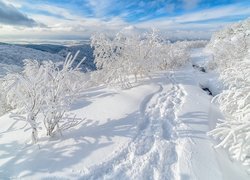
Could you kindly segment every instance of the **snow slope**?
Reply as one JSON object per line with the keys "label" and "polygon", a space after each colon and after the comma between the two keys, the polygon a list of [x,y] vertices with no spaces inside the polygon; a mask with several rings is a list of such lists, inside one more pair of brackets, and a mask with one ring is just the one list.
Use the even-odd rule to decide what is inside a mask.
{"label": "snow slope", "polygon": [[[67,130],[68,124],[64,124],[66,129],[61,138],[59,135],[49,139],[45,136],[40,137],[39,145],[30,145],[29,138],[29,133],[25,122],[16,121],[7,114],[0,118],[0,179],[130,179],[178,179],[182,180],[195,179],[214,180],[229,179],[249,179],[248,175],[237,165],[231,162],[223,150],[214,150],[212,141],[206,134],[214,125],[217,118],[221,116],[216,106],[210,103],[212,97],[200,88],[200,81],[205,78],[209,81],[210,76],[196,70],[190,65],[178,71],[155,73],[152,79],[143,79],[136,87],[126,90],[115,90],[99,87],[88,89],[82,93],[82,97],[71,107],[71,112],[76,114],[75,126]],[[207,58],[201,53],[194,51],[192,55],[194,62],[201,61]]]}
{"label": "snow slope", "polygon": [[41,51],[29,48],[21,47],[22,46],[8,45],[0,45],[0,63],[7,64],[22,65],[23,62],[21,61],[24,59],[30,59],[41,60],[46,60],[63,61],[64,59],[64,58],[58,55],[53,54],[46,52]]}
{"label": "snow slope", "polygon": [[0,44],[0,76],[6,74],[7,72],[11,72],[20,71],[21,68],[23,64],[23,60],[26,59],[34,59],[40,61],[47,60],[60,61],[64,61],[64,58],[58,55],[29,48],[18,46],[6,44]]}
{"label": "snow slope", "polygon": [[32,59],[40,61],[49,60],[56,62],[60,61],[64,61],[68,53],[76,54],[76,52],[80,50],[80,52],[76,60],[76,65],[85,57],[87,58],[81,66],[82,70],[86,71],[87,70],[95,70],[96,68],[94,63],[93,50],[90,46],[91,45],[86,43],[81,45],[65,46],[49,44],[38,44],[16,45],[12,45],[8,44],[0,43],[0,76],[4,75],[8,72],[15,72],[20,70],[23,65],[23,59]]}

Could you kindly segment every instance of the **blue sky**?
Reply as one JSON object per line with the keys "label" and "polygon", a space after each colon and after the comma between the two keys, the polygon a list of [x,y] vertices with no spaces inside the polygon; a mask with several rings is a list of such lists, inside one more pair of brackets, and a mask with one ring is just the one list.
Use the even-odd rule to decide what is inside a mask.
{"label": "blue sky", "polygon": [[203,37],[209,37],[211,33],[227,24],[248,18],[250,15],[250,0],[157,0],[0,0],[0,40],[3,38],[42,38],[47,39],[56,37],[65,38],[79,38],[88,37],[95,32],[105,32],[111,34],[127,26],[133,25],[140,29],[156,28],[163,32],[178,32],[182,34],[192,34]]}

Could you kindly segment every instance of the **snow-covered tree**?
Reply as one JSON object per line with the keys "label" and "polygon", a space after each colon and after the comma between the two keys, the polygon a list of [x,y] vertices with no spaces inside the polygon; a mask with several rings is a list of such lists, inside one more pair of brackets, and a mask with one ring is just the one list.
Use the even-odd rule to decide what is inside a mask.
{"label": "snow-covered tree", "polygon": [[186,63],[189,57],[186,44],[184,43],[172,43],[164,41],[156,30],[139,35],[136,33],[131,32],[127,33],[127,32],[123,30],[116,34],[114,38],[111,38],[103,34],[97,34],[91,37],[91,44],[94,49],[94,53],[95,61],[98,71],[93,74],[94,80],[102,82],[106,84],[117,85],[124,87],[130,87],[133,82],[137,82],[137,77],[150,76],[151,72],[158,70],[162,70],[171,69],[178,67]]}
{"label": "snow-covered tree", "polygon": [[217,147],[221,147],[226,148],[233,159],[240,161],[247,166],[249,173],[250,171],[250,30],[250,19],[249,19],[242,22],[234,24],[214,34],[210,42],[206,48],[213,54],[214,58],[208,65],[209,68],[215,70],[219,73],[221,82],[223,83],[224,91],[216,96],[213,101],[218,103],[225,117],[224,119],[220,120],[214,130],[208,133],[219,141]]}
{"label": "snow-covered tree", "polygon": [[24,62],[25,67],[23,72],[15,74],[10,74],[5,77],[5,91],[7,102],[13,109],[17,108],[19,113],[25,113],[25,119],[29,124],[32,130],[31,138],[33,142],[37,142],[38,131],[38,127],[37,116],[41,109],[43,102],[43,98],[45,87],[43,81],[44,71],[41,67],[38,61],[26,60]]}
{"label": "snow-covered tree", "polygon": [[102,82],[106,84],[111,84],[122,83],[123,86],[127,81],[127,77],[123,75],[127,72],[122,70],[124,70],[121,56],[120,51],[121,49],[120,44],[117,44],[116,39],[112,40],[112,39],[103,34],[97,34],[91,37],[91,46],[94,47],[94,55],[95,59],[94,61],[98,70],[98,71],[92,74],[92,77],[94,77],[94,80],[98,82],[98,81]]}
{"label": "snow-covered tree", "polygon": [[47,135],[52,136],[55,131],[60,129],[59,124],[68,109],[70,104],[75,100],[78,94],[82,89],[83,85],[81,81],[82,77],[82,73],[79,73],[78,68],[82,62],[82,61],[74,68],[72,68],[72,65],[79,52],[79,50],[74,57],[70,54],[67,56],[62,68],[60,70],[53,62],[48,62],[44,63],[44,68],[47,73],[46,74],[45,81],[46,93],[43,99],[43,106],[42,110],[44,115],[44,124],[47,131]]}
{"label": "snow-covered tree", "polygon": [[207,46],[207,50],[213,53],[214,57],[214,61],[210,61],[208,67],[212,68],[210,69],[218,68],[219,70],[229,68],[233,66],[235,62],[236,63],[243,60],[245,56],[249,53],[250,43],[249,41],[250,37],[249,29],[250,27],[250,19],[248,19],[241,23],[236,23],[227,27],[224,29],[213,34],[211,40]]}
{"label": "snow-covered tree", "polygon": [[190,43],[189,43],[185,41],[182,42],[168,43],[161,47],[163,48],[159,49],[161,51],[161,55],[159,59],[158,58],[159,63],[158,65],[158,69],[163,70],[172,70],[184,65],[188,62],[190,56],[189,51],[190,47]]}
{"label": "snow-covered tree", "polygon": [[79,52],[73,57],[70,53],[62,66],[60,63],[54,63],[51,61],[47,61],[39,62],[35,60],[24,60],[24,69],[21,73],[9,74],[4,77],[2,84],[4,87],[4,95],[6,99],[6,103],[13,109],[24,119],[28,122],[32,130],[32,140],[35,144],[38,139],[38,131],[41,127],[37,125],[42,123],[37,116],[39,114],[43,114],[44,118],[43,122],[48,135],[52,136],[55,131],[60,129],[59,124],[68,109],[70,104],[75,100],[78,94],[83,87],[85,82],[84,74],[80,72],[78,68],[83,61],[81,61],[74,69],[72,66],[76,57]]}

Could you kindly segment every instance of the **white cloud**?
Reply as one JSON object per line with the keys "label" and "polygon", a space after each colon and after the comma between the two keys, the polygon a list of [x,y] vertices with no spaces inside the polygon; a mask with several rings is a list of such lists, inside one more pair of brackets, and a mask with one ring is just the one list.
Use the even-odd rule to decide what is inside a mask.
{"label": "white cloud", "polygon": [[21,8],[23,6],[24,0],[2,0],[5,4],[9,4],[17,8]]}
{"label": "white cloud", "polygon": [[[99,31],[110,33],[116,32],[123,27],[128,24],[119,17],[114,17],[104,21],[104,20],[97,18],[88,18],[80,16],[75,15],[67,10],[63,8],[55,8],[53,12],[54,15],[61,15],[66,18],[60,18],[60,17],[41,14],[35,14],[29,13],[30,16],[35,20],[39,22],[47,25],[47,27],[31,28],[18,29],[10,26],[3,26],[1,33],[2,36],[11,36],[12,33],[16,36],[24,37],[25,35],[29,34],[29,36],[65,36],[63,37],[71,36],[75,36],[88,37],[95,32],[101,32]],[[34,6],[34,8],[38,8],[43,7],[43,11],[44,10],[49,12],[53,10],[53,6],[44,6]]]}
{"label": "white cloud", "polygon": [[[164,29],[196,29],[194,28],[203,29],[215,29],[226,23],[214,21],[214,20],[222,18],[228,18],[234,16],[250,16],[250,7],[232,6],[233,5],[229,6],[228,6],[220,8],[213,8],[202,10],[200,11],[187,14],[173,17],[165,17],[151,20],[140,23],[138,23],[138,26],[143,27],[148,27],[153,26],[157,28]],[[206,21],[212,21],[208,23],[203,22]]]}
{"label": "white cloud", "polygon": [[173,19],[179,22],[185,22],[198,21],[202,21],[214,19],[225,18],[233,16],[247,15],[250,16],[250,7],[245,7],[233,5],[229,6],[228,6],[220,8],[212,8],[204,10],[197,12],[184,15],[176,17]]}
{"label": "white cloud", "polygon": [[101,17],[107,14],[113,6],[117,4],[116,3],[114,0],[88,0],[88,4],[91,9],[96,17]]}
{"label": "white cloud", "polygon": [[184,9],[189,10],[193,9],[197,7],[200,1],[201,0],[182,0],[183,6]]}
{"label": "white cloud", "polygon": [[[17,7],[25,6],[31,9],[47,11],[54,16],[27,12],[27,15],[36,21],[47,25],[47,27],[37,27],[17,29],[17,28],[4,24],[0,30],[0,34],[11,37],[14,35],[17,36],[34,36],[76,36],[87,37],[93,33],[99,31],[106,32],[112,34],[124,27],[130,25],[123,18],[130,14],[128,12],[116,17],[102,18],[104,14],[109,12],[118,5],[116,4],[112,4],[115,0],[105,0],[101,1],[95,0],[89,0],[89,3],[96,16],[91,18],[78,15],[68,9],[45,4],[29,4],[23,0],[5,0]],[[147,17],[144,16],[145,20],[144,22],[134,23],[138,28],[147,29],[151,27],[157,28],[163,31],[172,31],[181,30],[181,34],[186,34],[182,32],[200,32],[199,35],[204,37],[211,34],[211,32],[221,27],[226,24],[218,21],[212,21],[205,23],[205,21],[213,19],[227,18],[233,16],[250,16],[250,7],[243,7],[239,5],[229,6],[218,8],[212,8],[173,17],[164,17],[146,21]],[[175,4],[171,4],[166,7],[163,7],[164,11],[168,11],[170,13],[175,9]],[[192,0],[191,4],[186,6],[195,7],[199,1]],[[141,2],[141,6],[146,5]]]}

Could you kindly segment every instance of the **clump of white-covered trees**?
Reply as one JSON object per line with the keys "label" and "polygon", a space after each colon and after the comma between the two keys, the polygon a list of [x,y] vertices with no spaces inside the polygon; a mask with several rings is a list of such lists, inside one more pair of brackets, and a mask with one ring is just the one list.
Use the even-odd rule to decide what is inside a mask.
{"label": "clump of white-covered trees", "polygon": [[249,173],[250,171],[250,19],[234,24],[214,34],[210,42],[206,48],[213,53],[214,58],[208,65],[209,68],[215,70],[219,73],[221,82],[223,83],[223,92],[216,96],[213,101],[219,103],[221,111],[224,113],[225,119],[221,119],[214,130],[212,130],[209,134],[216,138],[219,142],[217,147],[222,147],[227,149],[232,158],[241,162],[247,166]]}
{"label": "clump of white-covered trees", "polygon": [[1,99],[0,110],[3,111],[13,110],[20,120],[24,120],[30,125],[31,131],[31,136],[34,143],[38,142],[38,136],[39,132],[45,129],[48,136],[52,136],[56,132],[61,132],[61,122],[66,116],[68,110],[71,104],[78,96],[81,91],[88,85],[104,84],[126,88],[131,87],[138,81],[138,77],[150,76],[150,73],[160,70],[171,70],[183,65],[188,61],[189,57],[188,49],[195,43],[185,42],[181,42],[171,43],[160,37],[156,30],[140,35],[131,33],[127,34],[122,31],[118,33],[113,37],[109,37],[103,34],[97,34],[91,37],[91,44],[94,49],[94,54],[97,71],[84,73],[79,70],[79,65],[73,68],[72,66],[77,55],[73,56],[69,54],[64,63],[57,63],[49,61],[24,60],[24,64],[23,71],[18,73],[8,74],[0,80],[1,86],[0,85],[1,92],[0,97]]}
{"label": "clump of white-covered trees", "polygon": [[95,62],[98,70],[93,75],[93,80],[97,82],[102,82],[109,85],[114,85],[122,87],[131,87],[133,82],[137,82],[138,77],[149,76],[151,72],[159,70],[163,70],[172,69],[179,67],[183,65],[188,61],[189,57],[188,46],[190,44],[183,42],[171,43],[167,41],[160,37],[156,30],[151,30],[153,31],[140,35],[131,33],[129,34],[125,33],[122,31],[116,34],[115,37],[109,37],[104,34],[97,34],[91,37],[91,44],[94,48]]}
{"label": "clump of white-covered trees", "polygon": [[24,68],[22,72],[6,75],[2,80],[2,101],[4,97],[5,106],[11,109],[16,109],[15,113],[21,120],[25,120],[30,126],[32,130],[31,135],[33,142],[37,142],[41,122],[39,120],[38,115],[42,114],[44,127],[46,129],[47,135],[52,136],[56,131],[60,131],[60,122],[63,118],[70,105],[75,99],[82,88],[84,81],[81,73],[78,68],[80,64],[74,68],[71,67],[77,54],[73,57],[70,53],[63,64],[47,61],[39,62],[35,60],[24,60]]}

